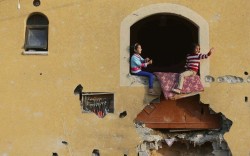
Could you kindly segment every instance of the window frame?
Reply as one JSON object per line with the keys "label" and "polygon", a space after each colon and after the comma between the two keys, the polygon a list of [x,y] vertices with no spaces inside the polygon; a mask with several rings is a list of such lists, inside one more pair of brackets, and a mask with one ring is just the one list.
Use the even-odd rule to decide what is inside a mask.
{"label": "window frame", "polygon": [[[33,14],[29,16],[26,22],[25,37],[24,47],[24,51],[23,54],[38,54],[47,55],[48,53],[48,48],[49,26],[49,22],[46,16],[40,13],[33,13]],[[45,38],[39,38],[37,39],[44,41],[45,44],[43,45],[31,45],[29,44],[30,38],[30,34],[32,31],[33,30],[40,30],[45,34]],[[31,16],[38,16],[36,15],[40,16],[46,20],[46,24],[39,24],[39,22],[34,24],[28,24],[30,19],[33,17]]]}
{"label": "window frame", "polygon": [[[138,81],[137,80],[135,76],[131,76],[128,69],[129,69],[129,62],[130,32],[130,27],[135,23],[143,18],[145,18],[151,15],[158,13],[171,13],[176,14],[180,16],[182,16],[190,20],[194,23],[199,27],[198,38],[199,39],[198,43],[200,43],[201,51],[209,51],[209,25],[207,21],[200,15],[196,12],[184,6],[175,4],[166,3],[164,4],[154,4],[147,6],[141,8],[133,12],[122,19],[120,26],[120,82],[120,86],[128,87],[135,86],[145,86],[140,83],[134,83]],[[209,73],[209,69],[210,63],[209,59],[208,59],[201,61],[200,72],[200,76],[202,83],[205,87],[209,87],[210,83],[205,82],[205,76],[210,74]]]}

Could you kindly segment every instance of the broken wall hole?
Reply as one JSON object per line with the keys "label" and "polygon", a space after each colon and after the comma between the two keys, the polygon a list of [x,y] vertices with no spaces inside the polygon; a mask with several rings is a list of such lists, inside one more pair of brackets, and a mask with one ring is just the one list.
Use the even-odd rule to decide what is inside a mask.
{"label": "broken wall hole", "polygon": [[52,153],[52,156],[58,156],[58,154],[56,153]]}
{"label": "broken wall hole", "polygon": [[92,152],[92,156],[100,156],[100,153],[98,149],[94,149]]}
{"label": "broken wall hole", "polygon": [[80,104],[83,113],[89,113],[91,112],[96,114],[99,118],[103,118],[109,113],[114,113],[114,93],[106,92],[82,92],[83,88],[81,84],[79,84],[74,90],[74,94],[76,95],[78,94],[79,96]]}
{"label": "broken wall hole", "polygon": [[250,76],[247,77],[247,82],[250,83]]}
{"label": "broken wall hole", "polygon": [[34,0],[33,3],[34,6],[36,7],[40,6],[41,3],[40,0]]}
{"label": "broken wall hole", "polygon": [[124,110],[121,114],[120,112],[119,118],[124,118],[127,114],[126,110],[125,112]]}
{"label": "broken wall hole", "polygon": [[249,97],[245,96],[245,102],[248,102],[248,98]]}
{"label": "broken wall hole", "polygon": [[68,145],[68,142],[66,141],[62,141],[63,144]]}
{"label": "broken wall hole", "polygon": [[151,103],[152,107],[146,106],[137,116],[135,120],[135,124],[138,135],[139,134],[142,143],[137,146],[137,151],[139,156],[150,156],[152,152],[164,155],[191,155],[189,156],[197,155],[201,156],[206,155],[221,155],[230,156],[232,155],[229,147],[223,136],[225,133],[229,131],[232,125],[232,121],[227,118],[221,113],[217,113],[210,108],[208,104],[203,104],[200,100],[200,96],[194,96],[177,100],[165,100],[161,99],[161,102],[156,104]]}
{"label": "broken wall hole", "polygon": [[137,149],[139,156],[150,156],[153,151],[162,155],[189,155],[191,156],[196,155],[200,156],[207,155],[230,156],[232,155],[229,147],[227,143],[224,139],[222,134],[220,132],[212,130],[198,131],[197,130],[170,132],[171,131],[166,132],[153,129],[150,133],[146,134],[142,137],[144,139],[142,144],[138,145]]}
{"label": "broken wall hole", "polygon": [[83,87],[80,83],[74,90],[74,94],[77,95],[79,95],[79,99],[81,102],[82,98],[82,93]]}
{"label": "broken wall hole", "polygon": [[[239,77],[231,75],[227,75],[223,76],[217,77],[217,82],[222,83],[229,83],[233,84],[238,83],[242,83],[246,82],[250,83],[250,76],[247,77],[246,81],[243,81],[245,80],[241,77]],[[206,77],[205,75],[205,82],[211,83],[215,81],[215,78],[211,76],[207,75]],[[248,75],[248,72],[243,73],[246,75]]]}
{"label": "broken wall hole", "polygon": [[226,75],[226,76],[219,77],[218,76],[217,81],[221,83],[221,82],[234,83],[243,83],[244,82],[243,78],[235,76],[230,75]]}
{"label": "broken wall hole", "polygon": [[215,81],[215,79],[211,76],[207,75],[206,77],[205,75],[205,82],[207,82],[211,83]]}
{"label": "broken wall hole", "polygon": [[[214,155],[221,156],[229,156],[230,154],[231,153],[227,150],[221,150],[218,153],[219,149],[214,150],[214,147],[216,143],[208,142],[205,143],[201,145],[197,145],[195,146],[194,144],[187,141],[188,142],[183,142],[177,141],[179,142],[175,142],[170,148],[166,143],[162,143],[162,148],[158,149],[160,150],[155,151],[155,153],[160,153],[160,154],[165,156],[169,155],[173,155],[178,156],[176,155],[194,156],[210,156]],[[224,141],[223,143],[220,144],[224,144]],[[224,152],[221,152],[222,151]]]}

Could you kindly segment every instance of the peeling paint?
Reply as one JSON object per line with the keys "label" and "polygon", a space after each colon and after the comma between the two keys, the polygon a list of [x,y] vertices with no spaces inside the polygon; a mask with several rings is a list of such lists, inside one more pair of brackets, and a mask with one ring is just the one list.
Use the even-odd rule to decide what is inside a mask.
{"label": "peeling paint", "polygon": [[250,76],[247,77],[247,82],[250,83]]}
{"label": "peeling paint", "polygon": [[210,83],[215,81],[214,77],[208,75],[206,76],[205,77],[205,82],[209,82]]}
{"label": "peeling paint", "polygon": [[[217,77],[217,82],[222,83],[228,83],[232,84],[239,83],[243,83],[245,82],[250,83],[250,77],[249,75],[245,81],[242,77],[241,77],[230,75],[227,75],[223,76]],[[208,75],[206,76],[205,77],[205,82],[211,83],[215,81],[215,78],[209,75]],[[246,72],[243,73],[246,75],[248,75],[248,73]]]}
{"label": "peeling paint", "polygon": [[243,78],[235,76],[229,75],[225,75],[227,76],[222,76],[217,78],[217,81],[221,83],[223,82],[230,83],[234,83],[232,84],[237,83],[243,83],[244,82]]}

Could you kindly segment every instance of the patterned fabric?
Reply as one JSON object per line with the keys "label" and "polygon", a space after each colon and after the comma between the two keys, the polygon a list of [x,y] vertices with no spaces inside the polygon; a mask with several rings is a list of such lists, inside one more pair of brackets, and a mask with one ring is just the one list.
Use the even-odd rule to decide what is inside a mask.
{"label": "patterned fabric", "polygon": [[[177,73],[170,73],[158,72],[153,73],[157,76],[158,80],[159,81],[164,95],[166,99],[170,99],[176,95],[176,93],[172,92],[172,88],[176,88],[178,84],[179,74]],[[198,75],[194,75],[196,76],[190,76],[186,78],[185,77],[183,88],[181,91],[181,94],[186,94],[194,92],[200,92],[204,90],[203,86]]]}

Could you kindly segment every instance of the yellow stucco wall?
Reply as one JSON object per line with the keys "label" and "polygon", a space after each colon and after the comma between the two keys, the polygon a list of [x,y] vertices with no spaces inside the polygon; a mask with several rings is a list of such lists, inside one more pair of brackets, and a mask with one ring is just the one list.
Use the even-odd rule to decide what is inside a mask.
{"label": "yellow stucco wall", "polygon": [[[209,39],[210,45],[215,47],[216,51],[210,59],[210,75],[216,77],[227,75],[234,75],[246,79],[245,71],[250,72],[249,59],[250,27],[250,20],[249,16],[250,4],[249,0],[214,0],[210,1],[188,0],[92,0],[42,0],[40,7],[34,7],[31,0],[20,0],[21,8],[17,10],[17,1],[0,0],[0,43],[1,47],[0,58],[0,71],[1,75],[0,84],[0,117],[1,121],[0,138],[0,156],[29,156],[34,155],[41,156],[50,155],[55,152],[63,156],[72,155],[77,156],[90,155],[94,148],[98,148],[103,156],[123,155],[123,153],[128,151],[130,155],[136,155],[136,146],[140,143],[140,139],[134,128],[133,120],[150,98],[145,93],[145,87],[120,87],[120,25],[122,20],[134,11],[151,4],[166,3],[171,3],[184,6],[194,11],[204,18],[209,24]],[[224,136],[233,154],[237,156],[250,154],[250,134],[249,130],[250,110],[250,103],[244,101],[244,97],[249,95],[250,83],[230,84],[214,82],[202,94],[202,102],[207,103],[217,112],[222,112],[225,116],[233,121],[233,125],[228,133]],[[32,12],[41,12],[49,18],[49,48],[47,56],[37,55],[22,55],[25,32],[25,24],[28,17]],[[81,111],[78,97],[73,94],[73,90],[78,84],[82,84],[85,91],[115,92],[115,114],[109,114],[102,120],[92,113],[84,114]],[[124,119],[119,119],[119,113],[125,110],[129,113]],[[61,144],[63,140],[67,141],[68,145]]]}

